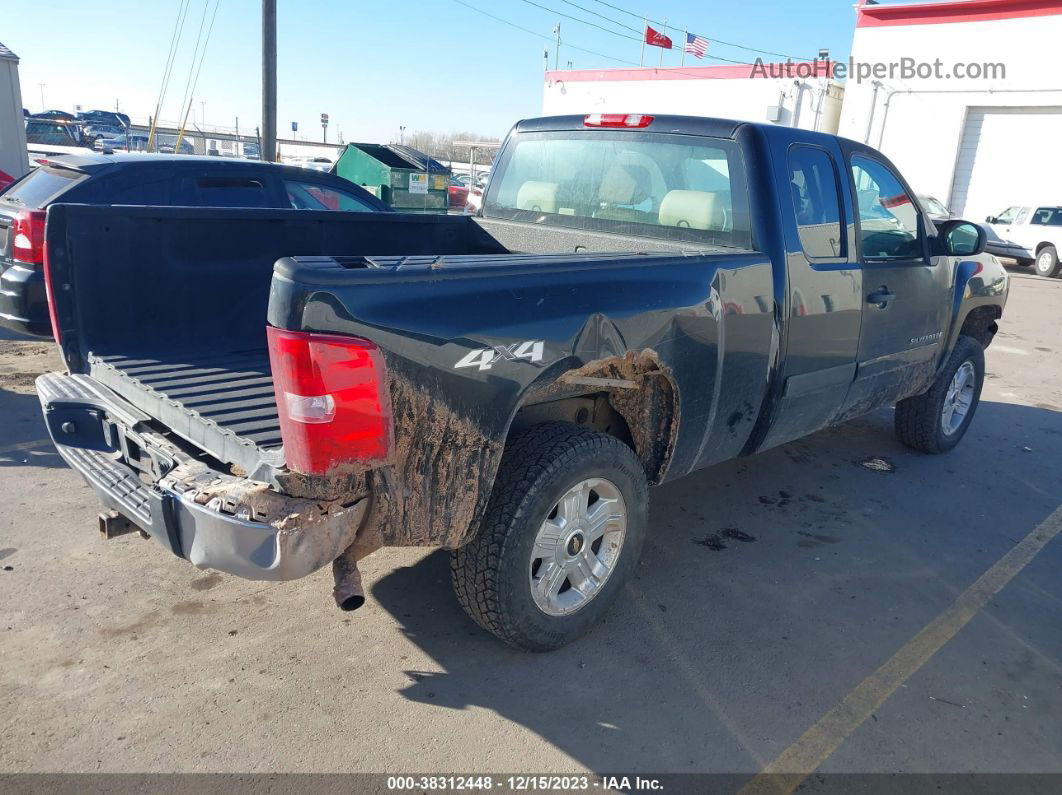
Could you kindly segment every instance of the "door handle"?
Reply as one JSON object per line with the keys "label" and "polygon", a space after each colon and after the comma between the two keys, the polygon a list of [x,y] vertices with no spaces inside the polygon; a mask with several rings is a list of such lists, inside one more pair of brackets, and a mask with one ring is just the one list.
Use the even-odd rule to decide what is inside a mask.
{"label": "door handle", "polygon": [[896,295],[888,290],[887,286],[880,286],[877,291],[870,293],[867,297],[867,304],[875,305],[879,308],[884,309],[889,302],[895,300]]}

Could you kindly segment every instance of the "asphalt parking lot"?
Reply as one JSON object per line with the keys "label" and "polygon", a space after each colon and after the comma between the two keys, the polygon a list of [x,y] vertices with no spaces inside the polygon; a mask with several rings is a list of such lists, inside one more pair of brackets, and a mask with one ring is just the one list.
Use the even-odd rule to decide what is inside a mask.
{"label": "asphalt parking lot", "polygon": [[[444,552],[387,549],[364,561],[368,604],[353,615],[335,610],[328,570],[301,581],[273,586],[199,570],[134,535],[104,542],[97,535],[95,497],[48,445],[31,379],[58,364],[52,345],[4,336],[0,342],[0,724],[0,771],[241,771],[754,773],[788,753],[807,753],[808,731],[826,772],[1062,772],[1062,537],[1008,567],[1001,582],[995,563],[1038,528],[1057,527],[1062,493],[1062,283],[1013,271],[1011,295],[1000,333],[987,355],[988,377],[974,425],[957,451],[936,458],[908,451],[895,440],[888,411],[759,455],[721,465],[654,490],[650,535],[638,575],[600,628],[556,654],[528,655],[501,646],[464,616],[451,594]],[[998,573],[984,609],[971,609],[963,594],[991,569]],[[820,721],[833,707],[856,698],[849,720]],[[870,676],[884,666],[898,676]]]}

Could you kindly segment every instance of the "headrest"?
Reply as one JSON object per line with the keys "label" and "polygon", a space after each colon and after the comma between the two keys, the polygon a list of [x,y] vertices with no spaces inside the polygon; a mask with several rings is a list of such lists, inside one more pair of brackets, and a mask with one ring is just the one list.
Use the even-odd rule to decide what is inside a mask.
{"label": "headrest", "polygon": [[864,213],[870,213],[879,201],[879,190],[875,188],[857,190],[857,199],[860,210]]}
{"label": "headrest", "polygon": [[651,195],[652,187],[651,175],[647,167],[631,164],[614,164],[606,171],[599,190],[599,200],[603,203],[614,205],[624,205],[633,206],[641,204]]}
{"label": "headrest", "polygon": [[521,185],[517,195],[516,209],[539,212],[556,213],[557,205],[556,195],[558,187],[557,183],[553,183],[537,181],[527,181]]}
{"label": "headrest", "polygon": [[666,194],[659,209],[659,223],[663,226],[683,227],[703,230],[723,228],[722,204],[717,201],[717,194],[708,192],[688,190],[673,190]]}

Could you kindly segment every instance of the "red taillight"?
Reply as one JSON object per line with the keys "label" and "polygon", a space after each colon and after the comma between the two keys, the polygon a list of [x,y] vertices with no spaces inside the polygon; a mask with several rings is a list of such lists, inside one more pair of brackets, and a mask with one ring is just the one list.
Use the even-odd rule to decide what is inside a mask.
{"label": "red taillight", "polygon": [[345,463],[371,464],[385,461],[390,455],[392,443],[391,413],[382,354],[372,342],[360,338],[289,331],[267,326],[268,344],[286,463],[290,469],[307,474],[324,474]]}
{"label": "red taillight", "polygon": [[639,114],[594,113],[584,116],[584,126],[589,127],[639,128],[644,128],[653,122],[654,116]]}
{"label": "red taillight", "polygon": [[54,291],[52,285],[52,276],[50,271],[47,247],[46,242],[43,247],[43,264],[45,288],[49,315],[53,336],[56,342],[61,345],[62,341],[61,327],[58,321],[57,313],[54,298]]}
{"label": "red taillight", "polygon": [[16,214],[12,231],[12,256],[15,261],[23,264],[42,265],[44,260],[43,250],[44,246],[46,214],[45,210],[22,210]]}

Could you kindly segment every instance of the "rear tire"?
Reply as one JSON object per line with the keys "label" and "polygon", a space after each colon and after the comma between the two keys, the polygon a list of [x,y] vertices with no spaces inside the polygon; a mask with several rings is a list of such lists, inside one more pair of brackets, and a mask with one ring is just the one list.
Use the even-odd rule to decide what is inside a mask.
{"label": "rear tire", "polygon": [[966,432],[977,408],[984,380],[984,350],[973,337],[960,336],[952,353],[930,388],[924,393],[901,401],[896,404],[894,421],[896,434],[901,442],[907,446],[926,453],[935,454],[945,452],[955,447]]}
{"label": "rear tire", "polygon": [[451,579],[458,601],[476,623],[513,647],[536,652],[558,649],[584,634],[601,619],[636,566],[646,532],[648,492],[644,469],[631,449],[616,438],[566,423],[548,423],[532,427],[509,441],[478,533],[472,541],[451,553]]}
{"label": "rear tire", "polygon": [[1035,269],[1038,275],[1048,277],[1059,277],[1062,273],[1059,260],[1058,253],[1055,247],[1049,245],[1040,250],[1035,261]]}

